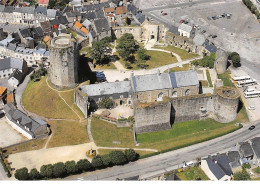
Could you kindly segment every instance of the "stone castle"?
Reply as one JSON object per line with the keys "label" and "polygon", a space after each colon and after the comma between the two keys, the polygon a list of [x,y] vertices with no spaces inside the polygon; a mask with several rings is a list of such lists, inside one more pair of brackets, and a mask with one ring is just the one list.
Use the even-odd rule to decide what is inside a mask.
{"label": "stone castle", "polygon": [[50,45],[50,62],[51,62],[49,70],[49,79],[52,85],[55,87],[60,89],[65,88],[72,88],[76,86],[78,82],[78,69],[79,49],[78,44],[75,38],[74,38],[70,35],[66,34],[62,34],[52,39]]}

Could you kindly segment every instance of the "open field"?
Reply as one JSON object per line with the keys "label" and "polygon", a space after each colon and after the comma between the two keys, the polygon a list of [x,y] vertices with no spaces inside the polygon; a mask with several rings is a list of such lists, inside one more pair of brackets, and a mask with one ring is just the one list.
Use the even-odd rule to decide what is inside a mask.
{"label": "open field", "polygon": [[62,121],[64,120],[55,121],[51,120],[47,122],[49,123],[52,131],[52,136],[48,144],[47,148],[57,147],[71,145],[75,145],[79,144],[88,143],[89,141],[88,135],[87,132],[87,122],[79,123],[81,122],[71,121]]}
{"label": "open field", "polygon": [[97,146],[110,147],[127,147],[125,148],[135,147],[132,128],[127,127],[117,128],[116,125],[112,124],[96,118],[92,118],[91,127],[91,133],[92,131],[93,138]]}
{"label": "open field", "polygon": [[[106,155],[110,153],[110,152],[114,150],[108,149],[98,149],[99,156],[100,155]],[[150,154],[155,152],[146,151],[142,151],[136,150],[134,151],[140,155],[140,156],[144,156]]]}
{"label": "open field", "polygon": [[[169,53],[158,51],[150,51],[148,49],[146,54],[150,56],[151,58],[145,63],[150,66],[147,67],[147,69],[150,69],[166,65],[178,62],[176,57],[171,57],[173,56]],[[131,63],[132,70],[135,70],[142,69],[137,66],[138,62],[134,63]],[[121,58],[120,57],[120,61],[125,68],[126,68],[126,62]],[[118,53],[114,53],[117,55],[118,55]]]}
{"label": "open field", "polygon": [[182,180],[194,180],[198,179],[203,180],[209,180],[209,178],[207,176],[200,167],[193,167],[191,168],[190,168],[181,172],[177,173],[177,176]]}
{"label": "open field", "polygon": [[24,107],[29,111],[44,117],[49,118],[71,119],[78,119],[78,118],[75,113],[71,111],[71,110],[59,96],[58,93],[48,87],[46,83],[46,76],[39,81],[37,82],[30,81],[22,97],[22,102]]}
{"label": "open field", "polygon": [[157,47],[159,46],[153,47],[157,49],[162,49],[170,51],[179,55],[183,61],[189,59],[194,58],[199,56],[198,54],[192,53],[188,53],[186,50],[182,49],[172,46],[168,45],[167,47]]}
{"label": "open field", "polygon": [[[145,146],[146,147],[157,149],[161,151],[171,150],[172,149],[176,149],[190,145],[200,142],[215,138],[234,131],[240,128],[240,127],[233,125],[238,122],[236,121],[226,124],[219,123],[212,119],[207,119],[205,120],[197,120],[184,122],[173,124],[172,129],[167,131],[154,132],[150,133],[140,134],[137,136],[137,140],[141,147]],[[248,116],[244,116],[244,112],[241,110],[239,115],[237,119],[243,120]]]}

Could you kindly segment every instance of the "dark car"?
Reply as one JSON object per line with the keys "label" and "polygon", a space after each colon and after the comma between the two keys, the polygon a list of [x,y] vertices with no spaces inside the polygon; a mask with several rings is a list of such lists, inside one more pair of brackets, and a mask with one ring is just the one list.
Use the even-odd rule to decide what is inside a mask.
{"label": "dark car", "polygon": [[218,35],[213,35],[212,38],[216,38],[217,36]]}
{"label": "dark car", "polygon": [[163,16],[168,15],[168,13],[164,13],[162,14]]}
{"label": "dark car", "polygon": [[251,130],[255,129],[255,126],[253,125],[249,127],[249,130]]}
{"label": "dark car", "polygon": [[202,33],[206,33],[206,30],[202,30]]}

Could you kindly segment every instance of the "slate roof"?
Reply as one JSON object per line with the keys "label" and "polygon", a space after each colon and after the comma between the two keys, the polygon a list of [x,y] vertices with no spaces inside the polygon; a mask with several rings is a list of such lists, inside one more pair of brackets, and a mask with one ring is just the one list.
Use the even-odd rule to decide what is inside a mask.
{"label": "slate roof", "polygon": [[7,38],[1,41],[0,42],[0,46],[4,46],[5,47],[11,42],[15,39],[13,38]]}
{"label": "slate roof", "polygon": [[81,24],[87,28],[91,25],[91,23],[88,19],[84,19],[86,20]]}
{"label": "slate roof", "polygon": [[6,48],[12,51],[15,51],[16,47],[16,44],[10,43],[9,43]]}
{"label": "slate roof", "polygon": [[207,41],[206,41],[201,45],[205,47],[205,50],[206,48],[209,52],[213,53],[217,52],[217,47],[215,45],[211,44]]}
{"label": "slate roof", "polygon": [[106,31],[110,31],[111,29],[108,22],[106,18],[104,18],[100,19],[94,20],[94,24],[96,29],[96,32],[99,33]]}
{"label": "slate roof", "polygon": [[4,12],[11,13],[13,13],[15,8],[12,6],[6,6],[4,10]]}
{"label": "slate roof", "polygon": [[250,143],[246,142],[242,142],[244,143],[240,143],[240,147],[239,150],[242,156],[245,158],[253,156],[254,154],[252,147],[251,147]]}
{"label": "slate roof", "polygon": [[23,29],[19,29],[19,31],[23,38],[29,37],[33,36],[31,34],[31,32],[29,28],[25,28]]}
{"label": "slate roof", "polygon": [[4,12],[5,6],[6,5],[0,5],[0,12]]}
{"label": "slate roof", "polygon": [[4,59],[0,59],[0,70],[11,69],[9,68],[17,69],[22,71],[23,63],[24,63],[22,59],[14,58],[6,58]]}
{"label": "slate roof", "polygon": [[204,35],[198,33],[198,35],[197,33],[193,39],[193,42],[198,45],[202,46],[205,41],[205,39]]}
{"label": "slate roof", "polygon": [[180,30],[190,33],[192,31],[192,27],[186,24],[182,23],[178,28]]}
{"label": "slate roof", "polygon": [[222,170],[223,170],[226,175],[231,176],[233,173],[231,168],[229,164],[230,163],[229,158],[226,154],[219,154],[211,157],[216,161],[217,161],[217,163]]}
{"label": "slate roof", "polygon": [[48,9],[47,12],[47,17],[50,18],[56,18],[57,12],[57,10],[53,9]]}
{"label": "slate roof", "polygon": [[216,163],[215,162],[215,161],[210,158],[206,158],[208,159],[205,159],[211,172],[213,173],[215,177],[219,180],[226,175],[225,173],[220,166]]}
{"label": "slate roof", "polygon": [[95,12],[96,16],[96,18],[105,18],[104,11],[102,10],[98,10],[100,11]]}
{"label": "slate roof", "polygon": [[43,37],[44,36],[44,32],[42,28],[40,27],[35,27],[37,28],[33,28],[33,30],[34,34],[38,37]]}
{"label": "slate roof", "polygon": [[145,20],[145,15],[141,14],[143,13],[140,13],[136,14],[136,19],[142,24]]}
{"label": "slate roof", "polygon": [[258,159],[259,157],[260,159],[260,137],[255,137],[257,138],[253,138],[251,141],[252,143],[252,147]]}
{"label": "slate roof", "polygon": [[39,6],[35,9],[35,13],[37,13],[47,15],[47,8]]}
{"label": "slate roof", "polygon": [[169,30],[169,32],[174,33],[172,34],[180,35],[179,30],[178,32],[178,27],[174,26],[171,26]]}
{"label": "slate roof", "polygon": [[228,56],[227,52],[226,52],[223,50],[222,49],[218,49],[216,53],[216,56],[217,60],[226,59]]}
{"label": "slate roof", "polygon": [[18,80],[18,81],[20,84],[23,79],[23,75],[19,70],[15,70],[9,77],[8,79],[11,79],[13,77]]}
{"label": "slate roof", "polygon": [[87,96],[96,96],[107,95],[125,93],[130,93],[131,91],[131,86],[130,81],[121,81],[119,82],[115,82],[103,83],[97,84],[85,85],[81,87],[81,91],[87,94],[89,95]]}
{"label": "slate roof", "polygon": [[230,151],[227,153],[230,163],[231,167],[234,168],[241,166],[240,161],[240,155],[238,151]]}
{"label": "slate roof", "polygon": [[132,14],[136,14],[138,10],[135,5],[131,4],[127,6],[127,9],[128,11],[134,13]]}
{"label": "slate roof", "polygon": [[132,79],[135,93],[136,92],[141,92],[151,90],[157,90],[174,88],[181,87],[191,86],[195,85],[199,85],[199,83],[196,71],[192,70],[188,70],[190,71],[184,71],[167,73],[163,73],[157,74],[159,73],[153,74],[141,75],[133,76]]}
{"label": "slate roof", "polygon": [[35,10],[35,8],[33,7],[20,7],[22,8],[17,8],[13,11],[16,12],[18,12],[30,14],[34,14]]}

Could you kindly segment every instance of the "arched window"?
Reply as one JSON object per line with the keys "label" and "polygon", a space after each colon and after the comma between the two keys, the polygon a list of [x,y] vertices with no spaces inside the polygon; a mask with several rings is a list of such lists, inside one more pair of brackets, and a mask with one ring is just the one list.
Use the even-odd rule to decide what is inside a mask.
{"label": "arched window", "polygon": [[187,89],[185,92],[185,96],[189,96],[190,94],[190,89]]}
{"label": "arched window", "polygon": [[173,99],[175,97],[177,97],[177,91],[173,91],[172,95]]}
{"label": "arched window", "polygon": [[162,101],[163,99],[163,93],[159,93],[158,96],[157,101]]}

